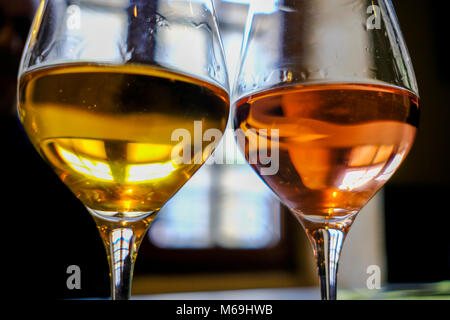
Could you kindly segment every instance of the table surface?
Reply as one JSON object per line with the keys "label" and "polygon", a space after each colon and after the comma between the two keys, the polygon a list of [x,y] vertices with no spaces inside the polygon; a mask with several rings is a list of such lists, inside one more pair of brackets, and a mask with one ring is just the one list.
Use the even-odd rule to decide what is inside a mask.
{"label": "table surface", "polygon": [[320,299],[320,293],[318,288],[283,288],[281,289],[258,289],[238,290],[203,292],[192,292],[180,293],[162,294],[144,295],[134,296],[133,299],[154,300],[315,300]]}
{"label": "table surface", "polygon": [[[275,288],[273,289],[259,289],[237,290],[223,291],[178,293],[145,295],[135,296],[131,299],[148,300],[316,300],[320,299],[320,295],[319,288]],[[350,290],[338,289],[338,299],[343,300],[374,299],[376,300],[403,299],[416,299],[420,300],[431,299],[439,299],[450,300],[450,280],[437,283],[421,284],[405,284],[387,285],[379,290],[360,289]]]}

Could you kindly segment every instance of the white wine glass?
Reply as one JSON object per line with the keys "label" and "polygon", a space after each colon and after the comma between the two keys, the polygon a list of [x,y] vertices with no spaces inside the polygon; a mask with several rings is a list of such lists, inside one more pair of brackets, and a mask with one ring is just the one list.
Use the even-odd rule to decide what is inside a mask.
{"label": "white wine glass", "polygon": [[130,299],[134,263],[142,239],[158,211],[191,177],[201,166],[213,150],[216,144],[203,142],[203,133],[210,129],[223,132],[227,123],[229,108],[228,79],[213,4],[210,0],[41,0],[32,25],[19,72],[18,112],[27,134],[36,149],[66,185],[86,207],[96,222],[106,249],[110,268],[112,299]]}
{"label": "white wine glass", "polygon": [[[401,164],[412,147],[419,121],[419,100],[417,84],[411,62],[391,0],[280,0],[255,2],[251,7],[245,34],[240,68],[233,91],[233,123],[240,146],[251,166],[302,224],[312,244],[318,268],[322,299],[336,299],[338,261],[344,240],[358,212],[388,180]],[[268,147],[271,151],[271,161],[267,162]]]}

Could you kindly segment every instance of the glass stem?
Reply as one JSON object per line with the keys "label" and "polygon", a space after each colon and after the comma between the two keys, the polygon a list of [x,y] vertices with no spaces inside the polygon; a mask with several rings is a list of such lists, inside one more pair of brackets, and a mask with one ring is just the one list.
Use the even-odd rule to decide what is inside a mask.
{"label": "glass stem", "polygon": [[323,228],[318,228],[307,233],[312,243],[315,257],[318,269],[321,291],[321,296],[322,300],[336,300],[338,263],[345,235],[343,231],[337,229]]}
{"label": "glass stem", "polygon": [[111,278],[111,294],[113,300],[128,300],[131,296],[131,290],[135,259],[137,253],[134,233],[132,229],[126,228],[118,228],[110,231],[109,238],[109,248],[107,248],[108,252]]}
{"label": "glass stem", "polygon": [[124,218],[122,214],[118,214],[116,218],[110,218],[102,217],[98,212],[88,209],[93,217],[96,223],[105,247],[108,259],[110,271],[111,289],[111,295],[113,300],[126,300],[130,299],[134,267],[139,247],[151,223],[156,216],[156,212],[152,212],[133,220]]}

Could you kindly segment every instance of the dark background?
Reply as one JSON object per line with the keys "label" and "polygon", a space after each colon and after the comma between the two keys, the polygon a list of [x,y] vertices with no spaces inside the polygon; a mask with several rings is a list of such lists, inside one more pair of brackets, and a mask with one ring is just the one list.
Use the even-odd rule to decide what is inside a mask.
{"label": "dark background", "polygon": [[[6,281],[5,285],[17,296],[31,294],[39,299],[46,297],[60,298],[75,297],[65,287],[67,265],[78,264],[83,272],[81,297],[109,296],[108,268],[103,246],[93,221],[85,209],[41,159],[28,141],[16,116],[15,110],[16,78],[23,44],[27,35],[32,9],[27,0],[0,0],[0,132],[4,145],[1,149],[2,191],[3,244],[2,266],[7,269],[3,274]],[[450,61],[447,47],[450,29],[448,23],[450,4],[444,1],[393,1],[409,48],[419,84],[421,99],[421,117],[420,130],[414,148],[402,166],[385,188],[386,228],[386,243],[388,263],[388,282],[393,283],[412,283],[450,280],[449,214],[450,182],[450,136],[449,131],[450,109],[448,96],[450,92]]]}

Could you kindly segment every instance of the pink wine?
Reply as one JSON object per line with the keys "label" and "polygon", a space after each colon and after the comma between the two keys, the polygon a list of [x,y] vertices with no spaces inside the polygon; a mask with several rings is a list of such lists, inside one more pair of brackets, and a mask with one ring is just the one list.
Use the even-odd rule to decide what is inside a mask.
{"label": "pink wine", "polygon": [[[238,137],[244,135],[247,143],[251,138],[258,141],[246,144],[244,152],[247,159],[254,156],[258,157],[261,146],[271,145],[271,129],[279,129],[279,143],[275,151],[279,153],[279,170],[273,175],[259,175],[278,196],[282,202],[295,211],[308,215],[333,217],[342,216],[360,210],[383,185],[397,169],[409,151],[415,138],[419,115],[418,97],[412,93],[394,86],[343,83],[335,84],[304,85],[273,89],[242,98],[236,104],[234,122]],[[260,160],[251,165],[258,174],[264,166]],[[249,145],[258,146],[252,149]]]}

